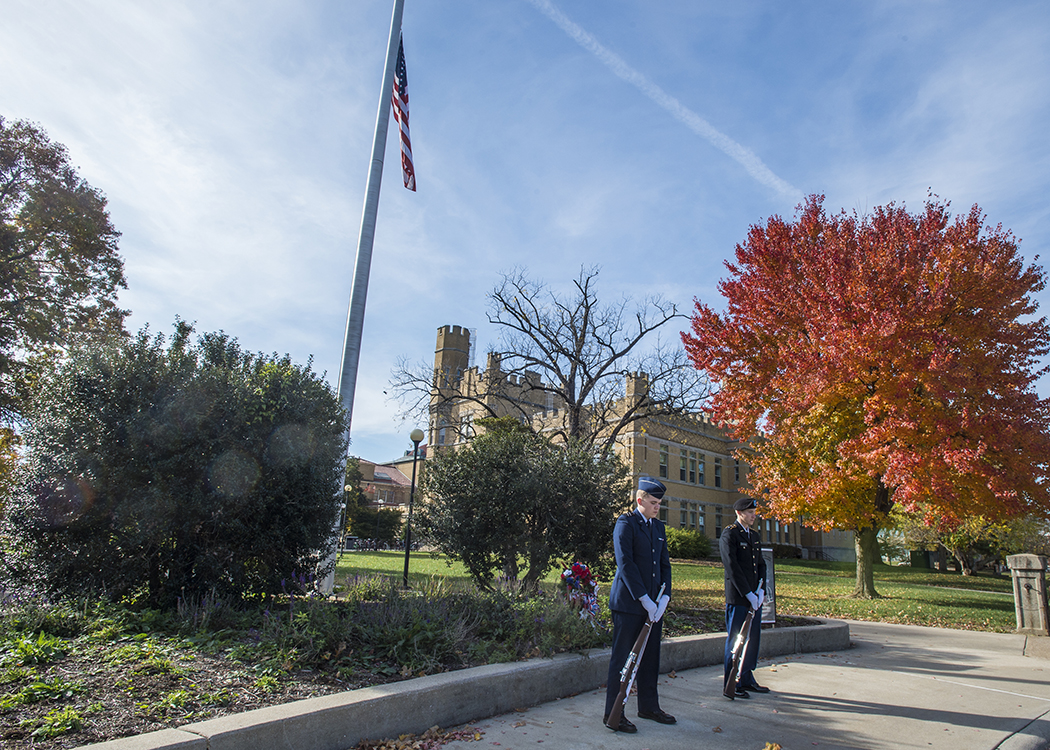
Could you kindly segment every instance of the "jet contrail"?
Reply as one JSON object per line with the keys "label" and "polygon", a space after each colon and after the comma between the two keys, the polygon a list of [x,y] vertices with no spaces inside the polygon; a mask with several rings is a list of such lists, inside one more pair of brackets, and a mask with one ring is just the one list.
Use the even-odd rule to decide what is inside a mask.
{"label": "jet contrail", "polygon": [[743,166],[756,181],[795,200],[801,200],[804,195],[801,191],[775,174],[751,151],[716,129],[703,118],[683,105],[677,100],[630,66],[620,57],[600,44],[594,37],[573,22],[547,0],[528,0],[582,47],[593,54],[617,76],[634,86],[678,120]]}

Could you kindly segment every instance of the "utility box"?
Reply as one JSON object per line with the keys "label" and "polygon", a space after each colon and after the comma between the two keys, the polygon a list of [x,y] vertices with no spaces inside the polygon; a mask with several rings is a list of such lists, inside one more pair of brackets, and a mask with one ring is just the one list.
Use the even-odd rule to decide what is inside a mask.
{"label": "utility box", "polygon": [[910,550],[910,564],[912,568],[925,569],[932,569],[934,565],[931,559],[933,553],[927,550]]}
{"label": "utility box", "polygon": [[1007,562],[1012,574],[1013,588],[1017,625],[1017,631],[1024,634],[1050,636],[1050,614],[1048,610],[1046,577],[1047,557],[1030,554],[1007,556]]}

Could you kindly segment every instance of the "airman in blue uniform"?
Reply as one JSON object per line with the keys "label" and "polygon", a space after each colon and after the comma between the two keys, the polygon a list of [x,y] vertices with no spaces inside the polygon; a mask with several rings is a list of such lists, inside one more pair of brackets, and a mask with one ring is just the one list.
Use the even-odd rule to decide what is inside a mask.
{"label": "airman in blue uniform", "polygon": [[614,547],[617,571],[611,587],[609,604],[612,614],[614,633],[608,680],[604,722],[614,731],[634,733],[638,729],[623,715],[617,726],[609,726],[608,719],[615,703],[620,682],[620,674],[636,639],[647,621],[654,622],[637,674],[638,716],[665,724],[674,724],[676,719],[660,709],[657,691],[660,655],[661,620],[671,596],[671,571],[665,526],[658,517],[665,486],[654,478],[643,476],[639,480],[636,496],[636,509],[619,517],[614,528]]}

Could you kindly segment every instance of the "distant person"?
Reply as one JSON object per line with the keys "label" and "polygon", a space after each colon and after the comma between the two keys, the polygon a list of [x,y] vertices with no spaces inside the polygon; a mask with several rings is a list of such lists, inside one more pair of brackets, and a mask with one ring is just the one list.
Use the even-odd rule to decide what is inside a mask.
{"label": "distant person", "polygon": [[761,632],[761,608],[765,598],[766,564],[761,552],[759,534],[751,529],[756,517],[756,501],[752,498],[742,498],[733,503],[737,521],[723,530],[718,542],[724,570],[727,635],[724,666],[726,685],[731,668],[733,645],[750,609],[756,613],[752,620],[747,648],[743,655],[735,695],[729,698],[750,698],[749,692],[768,693],[769,689],[758,684],[753,674],[757,661]]}
{"label": "distant person", "polygon": [[[647,621],[654,622],[637,674],[638,716],[665,724],[676,724],[676,718],[660,709],[657,688],[660,659],[661,620],[670,599],[671,585],[671,569],[664,525],[658,518],[662,498],[666,490],[662,482],[647,476],[639,478],[634,510],[619,517],[615,525],[613,538],[617,571],[611,587],[609,602],[613,624],[613,643],[608,676],[604,723],[614,731],[634,733],[638,728],[623,715],[615,727],[608,724],[619,691],[620,675],[636,639]],[[661,585],[665,585],[663,595],[659,595]]]}

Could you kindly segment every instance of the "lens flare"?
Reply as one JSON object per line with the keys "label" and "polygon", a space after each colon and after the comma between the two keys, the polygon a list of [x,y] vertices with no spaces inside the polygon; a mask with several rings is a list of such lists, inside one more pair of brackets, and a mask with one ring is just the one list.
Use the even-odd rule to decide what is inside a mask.
{"label": "lens flare", "polygon": [[226,452],[219,456],[212,464],[209,471],[209,480],[212,487],[221,494],[228,497],[242,497],[250,492],[260,477],[260,470],[256,461],[250,455],[235,449]]}
{"label": "lens flare", "polygon": [[43,523],[50,528],[54,529],[66,527],[85,514],[93,505],[96,494],[88,481],[78,477],[61,476],[52,478],[48,483],[42,485],[38,488],[37,501]]}
{"label": "lens flare", "polygon": [[306,464],[311,458],[316,448],[317,441],[309,427],[297,424],[291,424],[277,427],[269,438],[265,455],[266,461],[274,467],[283,469]]}

